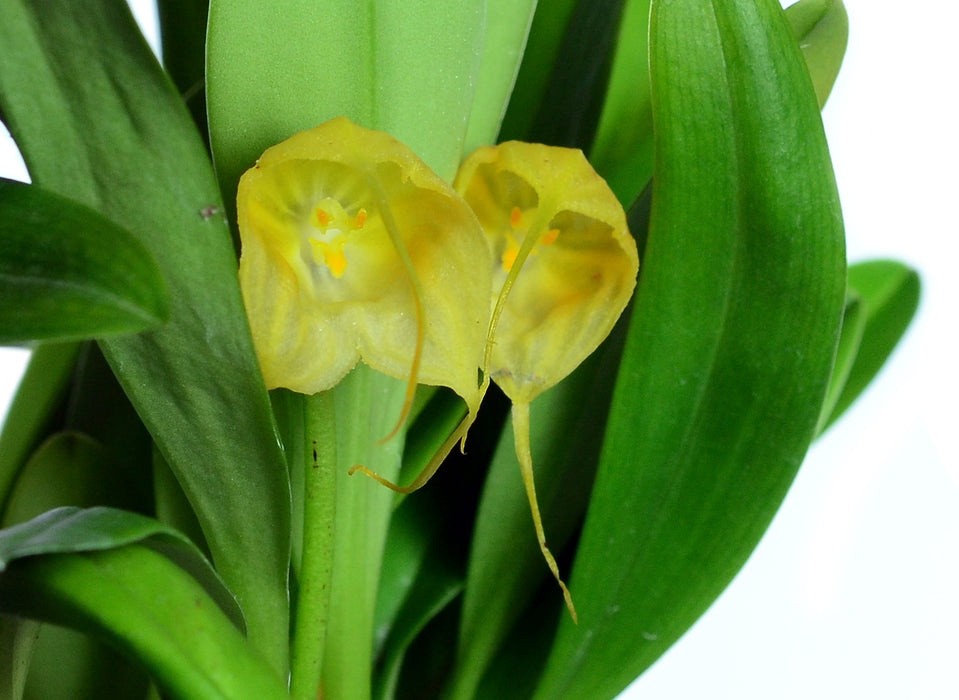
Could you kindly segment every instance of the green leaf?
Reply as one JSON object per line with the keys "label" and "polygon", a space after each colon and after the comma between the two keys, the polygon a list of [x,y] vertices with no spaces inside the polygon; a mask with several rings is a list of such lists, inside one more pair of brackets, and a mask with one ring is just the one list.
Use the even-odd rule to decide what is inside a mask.
{"label": "green leaf", "polygon": [[[596,135],[590,154],[591,161],[623,203],[630,202],[640,192],[652,174],[653,135],[648,72],[648,27],[650,0],[631,0],[626,6],[613,57],[609,84]],[[847,17],[841,0],[801,0],[785,9],[785,13],[802,52],[815,87],[820,106],[824,104],[838,73],[845,50],[848,31]]]}
{"label": "green leaf", "polygon": [[862,300],[855,292],[847,290],[846,298],[839,341],[837,347],[836,356],[825,399],[821,410],[819,423],[816,431],[817,435],[822,432],[834,410],[843,389],[847,381],[861,343],[866,321],[866,314]]}
{"label": "green leaf", "polygon": [[648,58],[649,46],[648,35],[650,0],[630,0],[626,4],[613,55],[608,88],[602,108],[595,139],[590,150],[590,160],[623,203],[631,202],[639,193],[651,176],[653,147]]}
{"label": "green leaf", "polygon": [[527,140],[534,120],[537,114],[559,54],[561,45],[576,4],[576,0],[538,0],[524,53],[512,95],[501,127],[500,140]]}
{"label": "green leaf", "polygon": [[900,262],[889,260],[875,260],[851,265],[848,274],[848,284],[851,291],[861,299],[865,316],[858,348],[848,374],[826,424],[831,425],[855,401],[881,369],[908,328],[918,308],[921,289],[920,279],[917,272]]}
{"label": "green leaf", "polygon": [[202,136],[207,139],[208,133],[206,115],[205,80],[206,30],[209,4],[208,0],[157,0],[157,11],[159,23],[163,65],[176,85]]}
{"label": "green leaf", "polygon": [[571,15],[545,90],[526,140],[581,149],[587,152],[594,137],[608,82],[610,66],[609,58],[623,9],[624,0],[585,0],[577,3]]}
{"label": "green leaf", "polygon": [[207,68],[209,117],[215,161],[225,196],[231,197],[239,177],[264,150],[295,133],[342,115],[365,127],[388,132],[407,145],[445,180],[451,181],[460,160],[478,71],[483,35],[483,3],[479,0],[411,0],[400,3],[349,2],[317,3],[307,0],[294,0],[283,4],[213,0],[210,6]]}
{"label": "green leaf", "polygon": [[280,672],[285,674],[288,637],[289,484],[285,465],[276,439],[270,407],[253,351],[236,276],[236,259],[208,154],[177,92],[155,60],[123,2],[105,0],[83,3],[55,0],[41,4],[12,0],[0,4],[0,107],[36,184],[90,206],[135,235],[154,257],[166,281],[170,302],[170,321],[158,330],[101,343],[106,357],[197,512],[216,565],[244,607],[253,644],[265,652]]}
{"label": "green leaf", "polygon": [[732,579],[762,535],[785,494],[812,439],[831,370],[843,304],[845,271],[841,215],[818,107],[802,58],[776,0],[653,1],[650,57],[656,164],[650,229],[632,319],[609,418],[601,460],[570,583],[579,613],[579,626],[563,618],[535,698],[608,698],[616,695],[684,633]]}
{"label": "green leaf", "polygon": [[481,61],[469,123],[463,151],[466,155],[479,146],[493,144],[499,131],[519,69],[537,0],[487,0],[485,14],[485,27]]}
{"label": "green leaf", "polygon": [[286,698],[285,686],[266,662],[252,650],[221,606],[226,603],[234,615],[238,610],[196,550],[177,534],[148,519],[122,511],[106,509],[60,509],[0,533],[0,611],[30,617],[80,629],[104,639],[139,660],[171,697],[195,699]]}
{"label": "green leaf", "polygon": [[427,624],[449,605],[462,590],[462,577],[437,558],[432,558],[420,569],[417,577],[396,618],[390,635],[385,641],[383,654],[375,681],[373,697],[383,700],[394,697],[405,655],[410,645]]}
{"label": "green leaf", "polygon": [[129,233],[91,209],[36,186],[0,179],[0,287],[0,343],[17,343],[35,340],[60,341],[136,332],[159,325],[167,316],[168,308],[163,280],[148,251]]}
{"label": "green leaf", "polygon": [[804,57],[812,80],[820,107],[824,105],[838,75],[845,52],[848,38],[848,16],[841,0],[800,0],[787,8],[785,12]]}
{"label": "green leaf", "polygon": [[54,414],[65,396],[69,379],[75,366],[80,346],[74,343],[60,344],[41,344],[33,351],[23,377],[10,405],[0,438],[0,516],[4,512],[11,488],[30,454],[42,440],[46,431],[50,429]]}

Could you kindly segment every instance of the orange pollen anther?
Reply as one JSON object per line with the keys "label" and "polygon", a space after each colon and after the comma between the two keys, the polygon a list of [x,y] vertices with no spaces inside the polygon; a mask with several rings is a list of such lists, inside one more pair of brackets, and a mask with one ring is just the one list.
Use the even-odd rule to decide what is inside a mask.
{"label": "orange pollen anther", "polygon": [[514,206],[511,211],[509,219],[510,226],[514,229],[518,227],[521,221],[522,213],[518,206]]}
{"label": "orange pollen anther", "polygon": [[353,228],[358,229],[362,228],[365,223],[367,219],[367,212],[365,208],[361,208],[357,213],[354,219],[353,224]]}
{"label": "orange pollen anther", "polygon": [[559,234],[559,229],[550,229],[545,233],[541,236],[538,242],[540,245],[547,246],[551,244],[555,241]]}
{"label": "orange pollen anther", "polygon": [[318,226],[324,227],[328,225],[330,220],[329,214],[324,210],[318,207],[315,210]]}

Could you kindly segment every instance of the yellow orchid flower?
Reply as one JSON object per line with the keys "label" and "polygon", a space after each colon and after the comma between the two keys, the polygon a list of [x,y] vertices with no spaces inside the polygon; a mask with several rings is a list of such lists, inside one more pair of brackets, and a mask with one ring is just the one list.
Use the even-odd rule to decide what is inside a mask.
{"label": "yellow orchid flower", "polygon": [[335,386],[359,360],[387,375],[409,380],[403,421],[417,383],[448,386],[463,398],[474,417],[481,398],[477,380],[488,323],[490,286],[489,251],[475,217],[460,197],[405,146],[385,133],[364,129],[341,116],[269,148],[240,180],[236,210],[242,245],[239,276],[255,347],[268,388],[284,387],[309,395]]}
{"label": "yellow orchid flower", "polygon": [[569,374],[606,338],[624,309],[634,289],[639,262],[636,244],[627,229],[625,214],[616,197],[579,150],[508,141],[495,147],[482,147],[470,155],[460,167],[454,185],[480,220],[492,255],[493,277],[492,311],[484,362],[485,376],[498,384],[513,403],[512,416],[515,447],[541,551],[562,590],[572,618],[576,619],[574,605],[546,543],[535,490],[529,439],[529,404],[534,398]]}

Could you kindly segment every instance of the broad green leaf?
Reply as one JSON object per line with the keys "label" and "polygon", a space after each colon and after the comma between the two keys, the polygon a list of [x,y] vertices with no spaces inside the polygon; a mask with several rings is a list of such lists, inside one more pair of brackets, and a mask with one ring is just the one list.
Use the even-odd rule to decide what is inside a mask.
{"label": "broad green leaf", "polygon": [[153,548],[164,553],[200,582],[207,592],[238,627],[243,627],[242,615],[233,597],[195,547],[181,534],[148,517],[113,508],[99,507],[90,508],[62,507],[44,513],[29,521],[0,530],[0,573],[15,560],[39,555],[99,551],[146,542]]}
{"label": "broad green leaf", "polygon": [[493,144],[499,131],[519,69],[537,0],[487,0],[485,14],[485,28],[479,73],[463,151],[467,155],[479,146]]}
{"label": "broad green leaf", "polygon": [[918,308],[921,286],[918,273],[901,262],[889,260],[875,260],[851,265],[848,274],[849,289],[858,296],[864,308],[864,324],[856,353],[848,374],[826,424],[830,425],[853,403],[881,369],[908,328]]}
{"label": "broad green leaf", "polygon": [[445,180],[451,181],[460,160],[480,61],[484,3],[479,0],[411,0],[373,3],[369,0],[317,4],[308,0],[294,0],[280,4],[247,0],[240,2],[212,1],[210,8],[207,68],[208,109],[215,161],[225,197],[230,198],[241,173],[268,147],[337,116],[345,116],[364,127],[386,131],[409,147]]}
{"label": "broad green leaf", "polygon": [[53,416],[67,392],[68,381],[75,366],[80,346],[74,343],[59,344],[41,344],[33,351],[23,377],[10,405],[0,438],[0,516],[4,512],[9,492],[28,457],[51,427]]}
{"label": "broad green leaf", "polygon": [[217,567],[243,605],[252,641],[285,673],[288,636],[289,487],[285,466],[276,440],[270,408],[253,352],[236,278],[236,262],[217,187],[204,146],[178,94],[156,62],[123,2],[107,0],[83,3],[55,0],[41,4],[12,0],[0,4],[0,107],[36,184],[94,208],[135,235],[155,259],[166,282],[170,301],[170,321],[159,330],[101,343],[107,359],[196,510]]}
{"label": "broad green leaf", "polygon": [[140,661],[169,696],[193,700],[201,698],[286,698],[285,687],[270,666],[256,653],[202,584],[184,566],[184,554],[197,558],[194,548],[149,520],[122,511],[61,509],[0,533],[0,611],[74,627],[110,642]]}
{"label": "broad green leaf", "polygon": [[146,248],[129,233],[91,209],[36,186],[0,179],[0,288],[0,343],[17,343],[36,340],[59,341],[106,336],[139,331],[157,326],[167,317],[168,309],[163,281]]}
{"label": "broad green leaf", "polygon": [[653,0],[650,61],[656,162],[650,229],[635,306],[609,417],[599,468],[570,583],[579,613],[579,626],[563,618],[535,698],[608,698],[616,695],[684,633],[730,581],[761,537],[785,494],[813,436],[835,353],[845,289],[844,248],[838,198],[812,84],[778,2],[774,0]]}

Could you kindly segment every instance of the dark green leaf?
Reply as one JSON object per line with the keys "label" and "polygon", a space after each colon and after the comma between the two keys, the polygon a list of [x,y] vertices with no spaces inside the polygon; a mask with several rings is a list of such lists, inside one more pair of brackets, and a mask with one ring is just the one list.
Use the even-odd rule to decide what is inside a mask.
{"label": "dark green leaf", "polygon": [[577,3],[570,18],[535,119],[525,140],[588,150],[592,143],[606,91],[610,67],[610,56],[623,8],[623,0],[585,0]]}
{"label": "dark green leaf", "polygon": [[549,82],[571,16],[576,6],[576,0],[538,0],[522,61],[500,133],[500,140],[520,139],[527,140]]}
{"label": "dark green leaf", "polygon": [[209,1],[205,0],[158,0],[157,5],[162,53],[164,67],[176,85],[202,136],[207,139],[205,83],[206,30]]}
{"label": "dark green leaf", "polygon": [[195,508],[217,567],[237,595],[247,617],[251,640],[285,673],[288,640],[289,485],[285,466],[276,439],[268,399],[259,373],[237,284],[235,256],[207,152],[179,96],[157,63],[123,2],[106,0],[79,3],[63,0],[36,3],[11,0],[0,4],[0,107],[36,184],[86,204],[136,235],[157,261],[170,293],[170,321],[161,329],[103,343],[104,354]]}
{"label": "dark green leaf", "polygon": [[849,289],[860,298],[864,309],[864,325],[854,360],[827,422],[827,427],[839,417],[856,399],[878,373],[908,328],[918,308],[920,297],[920,278],[916,271],[897,261],[885,260],[876,260],[851,265],[848,274]]}
{"label": "dark green leaf", "polygon": [[60,341],[136,332],[159,325],[167,316],[168,310],[164,283],[157,268],[144,246],[129,233],[91,209],[36,186],[0,179],[0,318],[0,343],[19,343],[33,340]]}
{"label": "dark green leaf", "polygon": [[745,562],[784,497],[813,436],[832,365],[843,304],[845,273],[841,215],[817,103],[802,57],[776,0],[653,0],[650,61],[655,140],[655,172],[650,230],[629,334],[619,374],[600,464],[570,583],[579,613],[579,626],[564,617],[535,698],[610,698],[619,692],[667,649],[707,608]]}
{"label": "dark green leaf", "polygon": [[398,613],[390,635],[385,641],[384,650],[374,685],[373,697],[385,700],[393,697],[399,678],[404,657],[411,643],[427,624],[439,614],[462,591],[462,578],[434,557],[422,567],[410,591]]}

